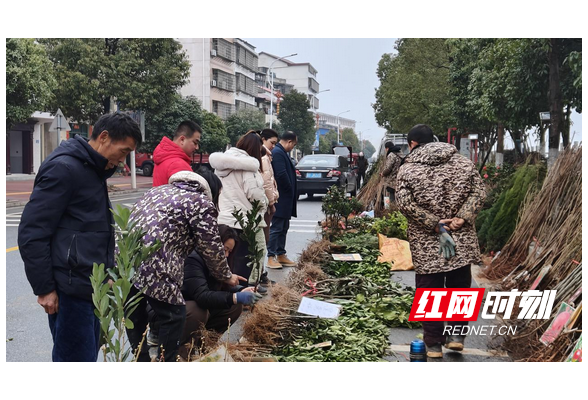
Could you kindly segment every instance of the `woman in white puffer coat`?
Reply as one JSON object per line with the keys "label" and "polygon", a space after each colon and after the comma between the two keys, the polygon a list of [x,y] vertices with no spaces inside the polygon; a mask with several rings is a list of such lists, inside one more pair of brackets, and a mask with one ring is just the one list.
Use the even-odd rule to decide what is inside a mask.
{"label": "woman in white puffer coat", "polygon": [[[239,139],[236,146],[223,153],[214,153],[210,155],[209,161],[216,174],[221,180],[223,186],[219,198],[219,214],[218,223],[232,227],[241,235],[242,227],[232,214],[235,209],[240,210],[244,216],[252,207],[251,201],[257,200],[261,202],[262,208],[259,213],[262,217],[260,228],[267,226],[263,218],[268,206],[268,200],[265,194],[263,177],[261,171],[261,150],[262,144],[261,137],[254,131],[250,131]],[[250,284],[257,282],[259,271],[252,271],[247,264],[249,260],[246,255],[250,253],[247,248],[248,244],[241,239],[232,254],[235,274],[248,278]],[[259,249],[265,249],[265,237],[261,228],[256,237]]]}

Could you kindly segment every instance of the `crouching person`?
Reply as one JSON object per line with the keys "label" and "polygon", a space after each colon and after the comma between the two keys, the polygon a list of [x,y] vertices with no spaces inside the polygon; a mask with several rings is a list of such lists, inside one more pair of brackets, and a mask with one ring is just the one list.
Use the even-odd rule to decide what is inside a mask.
{"label": "crouching person", "polygon": [[[198,252],[194,250],[186,260],[185,265],[182,293],[186,302],[186,322],[183,330],[181,347],[179,353],[182,358],[187,360],[201,345],[201,329],[213,330],[222,335],[238,318],[242,314],[243,305],[251,305],[258,301],[262,296],[254,291],[253,287],[234,286],[230,287],[215,278],[210,274],[203,258]],[[220,236],[223,243],[226,257],[230,260],[230,255],[239,240],[237,232],[233,229],[226,225],[219,225]]]}

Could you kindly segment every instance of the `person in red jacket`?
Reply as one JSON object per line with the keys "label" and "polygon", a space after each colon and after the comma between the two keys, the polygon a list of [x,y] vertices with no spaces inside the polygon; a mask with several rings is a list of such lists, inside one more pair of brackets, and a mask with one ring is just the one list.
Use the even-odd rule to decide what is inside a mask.
{"label": "person in red jacket", "polygon": [[154,165],[153,180],[153,187],[160,186],[168,183],[170,177],[176,173],[182,171],[192,171],[191,165],[192,155],[199,147],[202,131],[201,127],[192,121],[187,120],[180,123],[174,134],[173,141],[166,137],[164,137],[154,151],[153,156]]}

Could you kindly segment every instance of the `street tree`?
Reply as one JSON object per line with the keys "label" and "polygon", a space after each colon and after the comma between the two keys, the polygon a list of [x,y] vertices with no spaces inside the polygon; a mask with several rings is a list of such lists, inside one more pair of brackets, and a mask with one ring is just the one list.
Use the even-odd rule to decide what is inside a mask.
{"label": "street tree", "polygon": [[372,156],[376,151],[376,150],[373,144],[368,140],[364,140],[364,150],[363,148],[364,156],[367,158],[371,158]]}
{"label": "street tree", "polygon": [[46,111],[52,99],[56,84],[52,65],[48,58],[44,48],[31,39],[6,38],[6,122],[7,130],[15,124],[25,122],[36,111]]}
{"label": "street tree", "polygon": [[214,152],[220,152],[224,151],[229,143],[229,139],[226,134],[227,129],[221,118],[215,114],[204,110],[203,113],[202,127],[203,131],[200,149],[199,152],[210,154]]}
{"label": "street tree", "polygon": [[341,132],[341,136],[343,145],[347,146],[351,146],[354,152],[359,152],[360,145],[359,144],[359,140],[356,134],[352,128],[344,128]]}
{"label": "street tree", "polygon": [[312,112],[308,111],[310,107],[310,103],[306,95],[295,90],[284,96],[280,104],[280,111],[278,118],[284,130],[293,132],[297,135],[298,141],[298,148],[305,154],[310,153],[312,145],[315,139],[315,121]]}
{"label": "street tree", "polygon": [[332,147],[338,143],[337,132],[333,130],[329,130],[326,134],[319,137],[319,152],[323,154],[332,154]]}
{"label": "street tree", "polygon": [[225,121],[226,133],[230,141],[230,144],[234,146],[242,135],[243,135],[250,130],[260,130],[265,128],[265,116],[264,112],[258,109],[250,108],[245,108],[229,116]]}
{"label": "street tree", "polygon": [[373,105],[377,122],[391,132],[406,132],[413,126],[419,123],[429,124],[437,134],[445,132],[451,121],[448,78],[449,74],[450,55],[450,47],[445,39],[399,39],[396,43],[397,54],[384,53],[378,65],[377,74],[381,84],[376,90],[376,101]]}
{"label": "street tree", "polygon": [[83,123],[92,123],[104,113],[109,111],[111,101],[115,98],[121,110],[141,110],[149,114],[154,114],[171,103],[176,93],[188,80],[190,64],[180,43],[173,39],[158,38],[154,39],[85,39],[67,38],[65,39],[39,39],[46,49],[50,59],[53,63],[59,86],[55,93],[53,108],[60,107],[66,116]]}

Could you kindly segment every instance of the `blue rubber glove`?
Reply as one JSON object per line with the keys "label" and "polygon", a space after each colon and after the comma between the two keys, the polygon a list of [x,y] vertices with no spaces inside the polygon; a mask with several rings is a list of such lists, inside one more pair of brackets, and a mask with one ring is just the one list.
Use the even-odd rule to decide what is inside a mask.
{"label": "blue rubber glove", "polygon": [[251,292],[239,292],[237,293],[236,294],[237,304],[252,305],[254,304],[263,297],[263,296],[257,293]]}
{"label": "blue rubber glove", "polygon": [[444,224],[439,224],[439,228],[440,234],[439,238],[440,244],[439,254],[443,254],[446,260],[451,259],[455,254],[455,242],[444,227]]}

